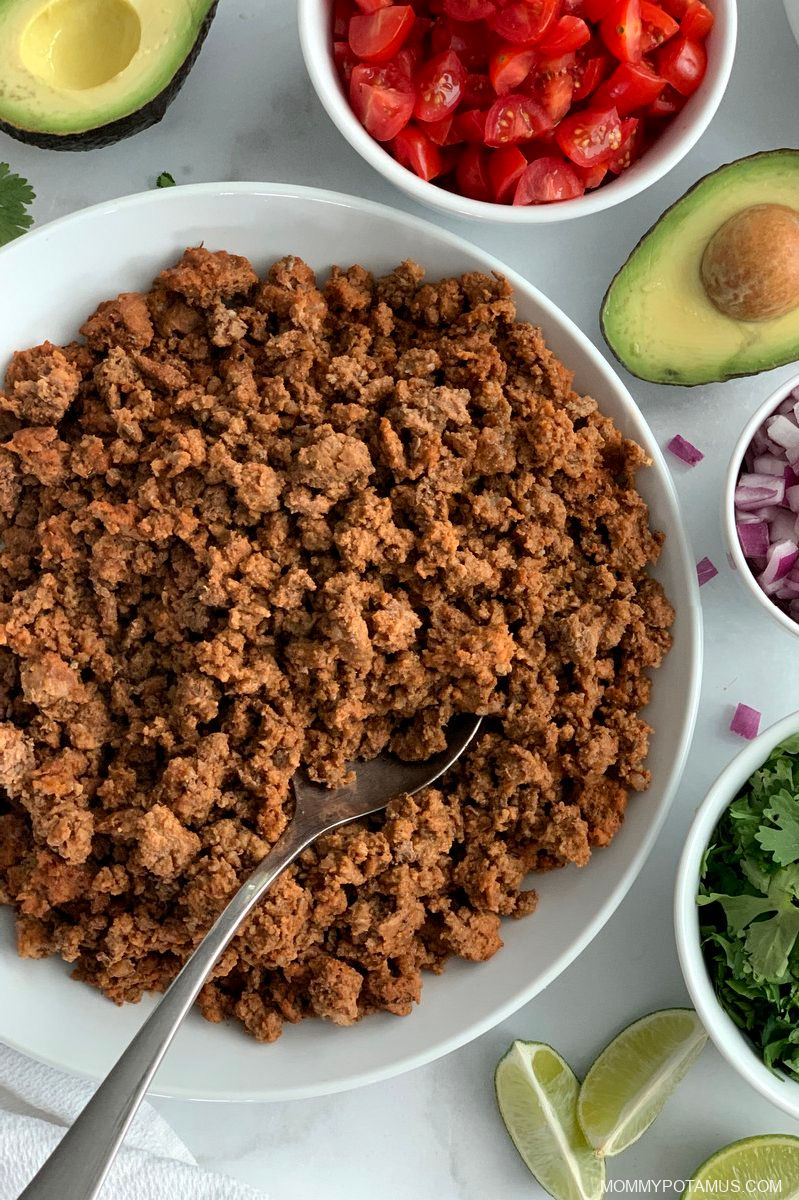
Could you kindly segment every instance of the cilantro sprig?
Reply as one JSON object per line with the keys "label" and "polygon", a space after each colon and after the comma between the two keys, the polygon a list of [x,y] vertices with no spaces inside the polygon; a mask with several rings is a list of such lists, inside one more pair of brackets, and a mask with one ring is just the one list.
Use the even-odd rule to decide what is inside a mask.
{"label": "cilantro sprig", "polygon": [[799,734],[775,748],[761,768],[754,773],[720,820],[704,858],[697,902],[703,908],[701,930],[703,951],[717,995],[729,1015],[757,1046],[766,1064],[799,1079]]}
{"label": "cilantro sprig", "polygon": [[35,194],[27,180],[12,172],[8,163],[0,162],[0,247],[23,233],[33,224],[33,217],[26,209],[35,198]]}

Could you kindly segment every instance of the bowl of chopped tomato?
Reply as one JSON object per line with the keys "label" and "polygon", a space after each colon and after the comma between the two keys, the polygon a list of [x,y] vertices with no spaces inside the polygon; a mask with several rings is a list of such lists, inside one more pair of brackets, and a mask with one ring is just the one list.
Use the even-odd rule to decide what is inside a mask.
{"label": "bowl of chopped tomato", "polygon": [[328,114],[353,147],[384,176],[415,199],[450,214],[521,224],[562,220],[605,209],[635,195],[662,177],[688,153],[712,119],[726,87],[735,53],[736,0],[411,0],[298,0],[301,45],[311,80]]}

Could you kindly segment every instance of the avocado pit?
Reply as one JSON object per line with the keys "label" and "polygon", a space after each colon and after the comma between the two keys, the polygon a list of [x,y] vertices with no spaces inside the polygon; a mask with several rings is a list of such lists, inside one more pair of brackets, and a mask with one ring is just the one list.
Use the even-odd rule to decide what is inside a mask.
{"label": "avocado pit", "polygon": [[757,204],[744,209],[725,222],[708,242],[701,261],[701,276],[706,294],[716,309],[732,319],[753,322],[768,321],[784,315],[799,307],[799,212],[782,204]]}

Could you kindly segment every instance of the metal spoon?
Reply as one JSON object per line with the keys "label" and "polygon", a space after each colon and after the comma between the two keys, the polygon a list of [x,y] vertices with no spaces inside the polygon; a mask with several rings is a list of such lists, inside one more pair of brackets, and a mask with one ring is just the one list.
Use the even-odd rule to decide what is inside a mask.
{"label": "metal spoon", "polygon": [[481,717],[458,717],[449,725],[447,749],[425,762],[403,762],[386,753],[368,762],[353,764],[355,782],[335,790],[309,782],[299,771],[291,778],[295,799],[295,817],[268,854],[239,889],[164,994],[161,1000],[67,1133],[18,1200],[94,1200],[121,1145],[128,1128],[168,1048],[211,971],[242,923],[275,879],[317,837],[341,825],[382,810],[395,795],[415,793],[434,782],[458,759],[477,733]]}

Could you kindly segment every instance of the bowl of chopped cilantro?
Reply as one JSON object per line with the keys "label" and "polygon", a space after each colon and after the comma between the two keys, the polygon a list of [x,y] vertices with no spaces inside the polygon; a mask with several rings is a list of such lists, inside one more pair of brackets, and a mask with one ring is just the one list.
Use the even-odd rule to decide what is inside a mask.
{"label": "bowl of chopped cilantro", "polygon": [[700,806],[686,840],[678,872],[675,897],[675,929],[681,967],[695,1007],[716,1046],[742,1076],[781,1109],[799,1120],[799,713],[795,713],[767,729],[740,752],[719,777]]}

